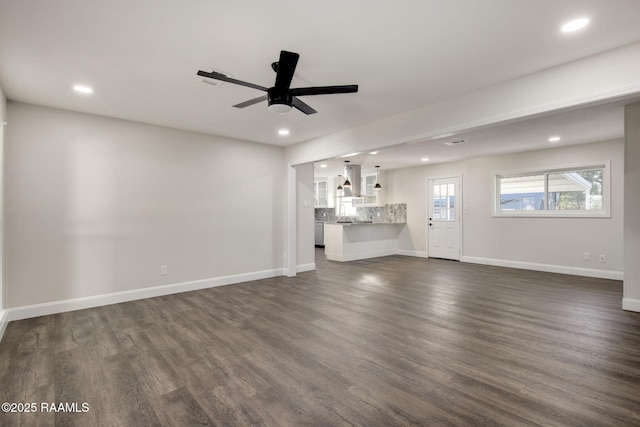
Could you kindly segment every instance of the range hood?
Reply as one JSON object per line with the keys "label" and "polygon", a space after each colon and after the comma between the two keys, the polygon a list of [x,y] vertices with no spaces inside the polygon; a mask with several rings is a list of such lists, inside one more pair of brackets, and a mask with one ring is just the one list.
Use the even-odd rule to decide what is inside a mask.
{"label": "range hood", "polygon": [[353,164],[345,164],[344,176],[346,180],[348,178],[351,183],[351,187],[343,187],[343,197],[362,197],[361,192],[361,166]]}

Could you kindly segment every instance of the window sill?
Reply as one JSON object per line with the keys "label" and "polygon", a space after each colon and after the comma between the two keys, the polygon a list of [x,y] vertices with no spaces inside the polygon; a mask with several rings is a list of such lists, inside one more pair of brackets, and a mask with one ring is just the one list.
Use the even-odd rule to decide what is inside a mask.
{"label": "window sill", "polygon": [[602,211],[592,212],[550,211],[518,211],[514,212],[494,212],[491,216],[495,218],[516,218],[520,217],[527,218],[611,218],[611,213]]}

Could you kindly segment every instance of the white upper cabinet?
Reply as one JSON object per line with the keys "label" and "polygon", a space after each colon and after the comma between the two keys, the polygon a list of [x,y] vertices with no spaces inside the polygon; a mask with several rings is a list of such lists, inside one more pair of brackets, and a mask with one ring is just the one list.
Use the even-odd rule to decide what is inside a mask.
{"label": "white upper cabinet", "polygon": [[324,177],[314,178],[314,195],[315,207],[329,207],[329,197],[328,178]]}
{"label": "white upper cabinet", "polygon": [[381,172],[378,180],[383,188],[382,190],[375,190],[374,188],[377,181],[375,172],[362,174],[362,199],[356,204],[363,206],[384,206],[384,194],[383,173]]}

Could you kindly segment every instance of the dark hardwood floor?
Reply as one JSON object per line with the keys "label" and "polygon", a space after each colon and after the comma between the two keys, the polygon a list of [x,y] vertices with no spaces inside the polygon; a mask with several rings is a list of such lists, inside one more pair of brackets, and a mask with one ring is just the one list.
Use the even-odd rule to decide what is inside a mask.
{"label": "dark hardwood floor", "polygon": [[[317,271],[302,273],[294,278],[276,278],[25,320],[10,323],[0,346],[0,387],[3,402],[37,403],[38,413],[0,413],[0,425],[148,426],[237,425],[299,426],[304,425],[432,426],[523,425],[562,426],[640,426],[640,314],[621,311],[622,282],[398,256],[343,263],[328,262],[317,256]],[[78,412],[41,413],[41,403],[78,403]],[[89,412],[81,412],[86,401]]]}

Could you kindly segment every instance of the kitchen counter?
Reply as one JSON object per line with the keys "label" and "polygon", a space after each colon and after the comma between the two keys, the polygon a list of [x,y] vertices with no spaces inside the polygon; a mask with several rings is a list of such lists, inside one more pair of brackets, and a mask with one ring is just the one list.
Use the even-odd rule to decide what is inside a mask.
{"label": "kitchen counter", "polygon": [[361,259],[392,255],[397,253],[397,243],[398,235],[407,223],[395,223],[348,222],[344,223],[325,223],[325,231],[324,235],[325,253],[328,260],[344,262]]}
{"label": "kitchen counter", "polygon": [[324,224],[331,224],[347,226],[356,225],[387,225],[392,223],[375,222],[367,221],[355,221],[353,222],[327,222]]}

